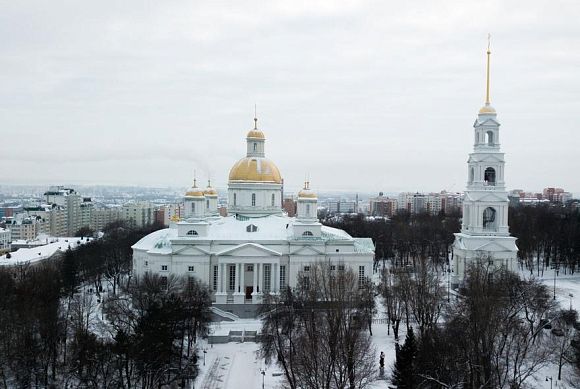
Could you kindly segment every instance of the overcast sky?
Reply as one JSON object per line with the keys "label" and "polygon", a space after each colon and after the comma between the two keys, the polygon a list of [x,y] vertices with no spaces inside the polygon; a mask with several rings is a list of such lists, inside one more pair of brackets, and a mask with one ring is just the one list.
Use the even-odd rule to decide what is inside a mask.
{"label": "overcast sky", "polygon": [[188,187],[196,168],[198,177],[204,184],[209,174],[217,187],[225,187],[230,167],[245,154],[245,133],[253,126],[254,102],[258,110],[259,126],[267,135],[266,155],[278,164],[289,191],[300,187],[307,173],[315,190],[354,190],[365,192],[464,190],[467,175],[466,159],[473,146],[473,123],[484,100],[486,38],[492,33],[491,103],[499,113],[501,146],[506,155],[506,180],[508,187],[538,190],[551,185],[580,193],[580,4],[576,1],[343,1],[80,1],[0,1],[0,131],[2,142],[0,181],[6,184],[98,184]]}

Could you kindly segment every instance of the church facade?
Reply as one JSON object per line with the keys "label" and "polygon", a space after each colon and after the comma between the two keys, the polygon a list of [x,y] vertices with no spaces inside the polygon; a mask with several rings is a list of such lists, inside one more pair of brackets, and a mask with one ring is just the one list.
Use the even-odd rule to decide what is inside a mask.
{"label": "church facade", "polygon": [[310,189],[308,181],[297,195],[297,217],[289,217],[282,211],[282,177],[276,165],[265,157],[265,137],[255,120],[254,128],[246,134],[246,156],[234,164],[229,173],[228,190],[228,217],[218,216],[218,192],[209,185],[205,188],[199,188],[195,179],[193,185],[184,196],[184,214],[180,220],[172,220],[168,228],[156,231],[143,238],[133,246],[133,275],[141,276],[148,272],[158,274],[166,281],[170,275],[193,277],[206,283],[213,292],[215,304],[259,304],[264,293],[278,293],[285,287],[296,287],[299,276],[308,277],[311,265],[322,262],[329,264],[331,271],[343,271],[349,268],[356,273],[361,284],[372,274],[374,255],[374,244],[370,238],[354,238],[342,230],[323,226],[317,219],[317,195]]}
{"label": "church facade", "polygon": [[504,178],[505,166],[504,153],[500,151],[499,124],[496,111],[490,104],[490,51],[488,46],[487,55],[487,72],[486,101],[484,106],[480,109],[474,125],[474,148],[468,159],[468,180],[463,205],[463,215],[461,232],[455,234],[455,240],[453,248],[453,270],[456,283],[461,283],[465,276],[465,272],[471,262],[478,260],[484,260],[497,267],[504,267],[510,270],[516,270],[517,260],[517,253],[516,238],[509,235],[508,214],[509,202]]}

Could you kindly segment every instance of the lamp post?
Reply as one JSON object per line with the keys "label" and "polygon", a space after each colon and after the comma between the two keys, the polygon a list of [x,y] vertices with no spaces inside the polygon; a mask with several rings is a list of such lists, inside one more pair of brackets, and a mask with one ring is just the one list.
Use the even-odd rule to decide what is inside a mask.
{"label": "lamp post", "polygon": [[556,277],[558,273],[558,270],[555,266],[554,271],[554,281],[553,296],[553,300],[557,299],[556,298]]}
{"label": "lamp post", "polygon": [[574,297],[572,293],[569,294],[570,300],[570,311],[572,311],[572,298]]}
{"label": "lamp post", "polygon": [[262,376],[262,389],[266,388],[265,387],[265,369],[261,369],[261,372],[260,372]]}
{"label": "lamp post", "polygon": [[204,347],[203,352],[203,366],[207,365],[206,364],[206,358],[207,348]]}
{"label": "lamp post", "polygon": [[549,381],[550,381],[550,388],[552,389],[553,381],[552,377],[550,376],[551,377],[546,377],[546,382]]}

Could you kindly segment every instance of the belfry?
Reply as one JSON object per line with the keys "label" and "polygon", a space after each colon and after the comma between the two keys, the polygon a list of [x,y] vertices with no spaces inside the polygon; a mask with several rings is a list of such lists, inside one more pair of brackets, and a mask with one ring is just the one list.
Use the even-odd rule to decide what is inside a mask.
{"label": "belfry", "polygon": [[487,55],[486,80],[486,96],[485,105],[480,109],[474,125],[474,151],[469,154],[468,165],[468,179],[463,206],[463,215],[461,232],[455,234],[455,240],[453,248],[453,270],[456,283],[461,283],[465,276],[465,272],[470,263],[477,260],[485,260],[497,267],[504,267],[510,270],[516,270],[517,254],[516,238],[509,235],[508,216],[509,203],[504,178],[504,168],[505,164],[504,155],[500,150],[499,127],[496,110],[490,104],[490,58],[491,52],[488,42]]}

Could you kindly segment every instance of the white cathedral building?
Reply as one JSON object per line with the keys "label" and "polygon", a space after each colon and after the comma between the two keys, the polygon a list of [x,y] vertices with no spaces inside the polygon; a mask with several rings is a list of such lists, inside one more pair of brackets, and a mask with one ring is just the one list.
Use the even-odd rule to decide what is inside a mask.
{"label": "white cathedral building", "polygon": [[455,240],[453,248],[453,269],[456,283],[461,283],[465,276],[465,272],[470,263],[476,260],[485,260],[497,267],[504,267],[510,270],[516,270],[517,260],[517,253],[516,238],[509,235],[508,216],[509,203],[504,178],[504,168],[505,164],[504,155],[500,149],[499,126],[496,111],[490,104],[490,50],[488,46],[487,55],[486,100],[484,106],[480,110],[474,125],[474,151],[469,154],[468,165],[468,180],[463,205],[463,215],[461,232],[455,234]]}
{"label": "white cathedral building", "polygon": [[296,287],[299,275],[307,276],[313,264],[321,262],[328,263],[332,271],[353,270],[361,283],[372,274],[374,255],[374,244],[370,238],[354,238],[342,230],[321,225],[317,218],[317,196],[306,183],[297,198],[297,217],[289,217],[282,211],[282,177],[276,165],[265,157],[265,135],[256,125],[246,135],[247,155],[234,164],[229,173],[228,192],[228,217],[218,216],[218,193],[208,184],[206,189],[198,188],[195,178],[193,186],[184,195],[184,213],[181,220],[173,220],[168,228],[156,231],[143,238],[133,246],[133,275],[141,276],[148,272],[159,274],[165,281],[170,274],[197,278],[207,284],[213,292],[214,302],[218,304],[259,304],[264,292],[275,293],[288,286]]}

